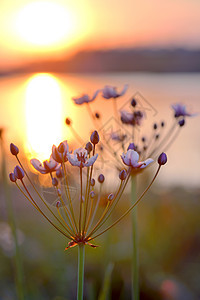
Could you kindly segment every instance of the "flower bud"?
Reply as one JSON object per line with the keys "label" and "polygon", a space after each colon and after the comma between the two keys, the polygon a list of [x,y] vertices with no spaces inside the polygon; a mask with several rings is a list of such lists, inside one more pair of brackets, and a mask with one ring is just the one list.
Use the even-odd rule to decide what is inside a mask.
{"label": "flower bud", "polygon": [[60,153],[64,153],[65,149],[65,147],[63,143],[60,143],[59,147],[58,145],[58,150]]}
{"label": "flower bud", "polygon": [[100,114],[97,112],[96,111],[95,116],[98,120],[100,118]]}
{"label": "flower bud", "polygon": [[158,163],[159,165],[163,165],[166,164],[167,160],[167,156],[163,151],[163,154],[162,152],[158,158]]}
{"label": "flower bud", "polygon": [[99,135],[97,131],[96,130],[91,134],[90,139],[90,140],[94,145],[98,143],[99,141]]}
{"label": "flower bud", "polygon": [[109,200],[107,201],[112,201],[114,197],[114,194],[112,192],[111,194],[109,194],[107,199]]}
{"label": "flower bud", "polygon": [[57,189],[58,196],[62,196],[60,195],[62,194],[60,189]]}
{"label": "flower bud", "polygon": [[56,203],[56,207],[58,208],[61,207],[61,202],[58,200]]}
{"label": "flower bud", "polygon": [[183,119],[178,122],[180,127],[184,126],[185,124],[185,120]]}
{"label": "flower bud", "polygon": [[22,180],[22,179],[25,175],[23,170],[20,166],[16,166],[14,169],[14,174],[16,178]]}
{"label": "flower bud", "polygon": [[62,178],[63,177],[63,173],[61,169],[59,169],[56,171],[56,175],[58,178]]}
{"label": "flower bud", "polygon": [[127,149],[127,151],[131,149],[132,150],[136,151],[136,147],[134,143],[130,143]]}
{"label": "flower bud", "polygon": [[17,178],[15,177],[14,173],[10,173],[9,176],[10,181],[12,182],[16,182]]}
{"label": "flower bud", "polygon": [[153,128],[155,131],[157,129],[157,125],[158,124],[154,123]]}
{"label": "flower bud", "polygon": [[141,142],[143,142],[147,141],[146,140],[145,136],[144,138],[143,136],[141,140],[143,141]]}
{"label": "flower bud", "polygon": [[127,176],[127,174],[126,170],[123,169],[119,174],[119,177],[121,180],[125,180]]}
{"label": "flower bud", "polygon": [[94,198],[95,194],[94,191],[91,191],[90,194],[90,198]]}
{"label": "flower bud", "polygon": [[70,126],[71,124],[71,120],[68,118],[67,117],[65,121],[66,125]]}
{"label": "flower bud", "polygon": [[19,150],[17,146],[12,143],[10,145],[10,150],[11,154],[17,156],[17,155],[19,152]]}
{"label": "flower bud", "polygon": [[53,178],[52,179],[52,184],[53,186],[57,186],[58,185],[58,181],[55,177]]}
{"label": "flower bud", "polygon": [[101,173],[98,177],[98,179],[99,183],[103,183],[105,179],[104,175],[102,174]]}
{"label": "flower bud", "polygon": [[92,187],[93,186],[95,185],[95,180],[96,179],[92,178],[90,183]]}
{"label": "flower bud", "polygon": [[137,101],[133,98],[131,101],[131,106],[134,107],[137,105]]}
{"label": "flower bud", "polygon": [[88,154],[92,151],[93,147],[91,143],[89,142],[88,142],[85,147],[86,151],[87,149]]}

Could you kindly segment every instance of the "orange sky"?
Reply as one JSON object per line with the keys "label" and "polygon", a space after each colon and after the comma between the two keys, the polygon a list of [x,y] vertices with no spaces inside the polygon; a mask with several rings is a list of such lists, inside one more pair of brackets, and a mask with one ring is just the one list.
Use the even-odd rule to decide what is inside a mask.
{"label": "orange sky", "polygon": [[142,0],[138,1],[130,0],[119,1],[113,0],[81,0],[77,1],[61,0],[40,0],[36,1],[28,0],[1,0],[0,5],[0,51],[1,57],[0,64],[0,68],[15,65],[19,65],[25,61],[37,59],[40,57],[62,57],[73,53],[81,49],[102,48],[126,46],[175,46],[200,47],[200,1],[196,0],[170,0],[166,1],[162,0]]}

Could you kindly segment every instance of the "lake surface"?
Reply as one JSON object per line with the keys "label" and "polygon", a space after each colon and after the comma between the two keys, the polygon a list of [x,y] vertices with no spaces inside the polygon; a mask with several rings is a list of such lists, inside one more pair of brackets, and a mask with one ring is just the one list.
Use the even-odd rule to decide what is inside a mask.
{"label": "lake surface", "polygon": [[[172,121],[173,112],[170,106],[175,103],[182,103],[187,105],[189,111],[194,112],[200,112],[200,74],[196,73],[164,74],[138,73],[111,73],[107,74],[32,74],[1,78],[0,79],[1,111],[0,126],[5,129],[5,139],[7,150],[11,141],[21,146],[30,158],[37,154],[44,159],[53,143],[57,144],[64,139],[72,140],[72,132],[65,126],[65,118],[70,117],[73,121],[73,127],[81,138],[87,141],[89,133],[93,125],[91,120],[88,116],[88,111],[86,106],[75,106],[71,98],[86,93],[92,95],[95,90],[103,88],[107,84],[115,86],[121,90],[125,84],[130,85],[126,94],[122,99],[117,100],[118,110],[126,106],[126,102],[134,95],[142,101],[148,106],[147,110],[151,120],[165,120],[170,124]],[[168,164],[163,168],[158,180],[163,184],[174,185],[193,186],[198,187],[200,183],[200,115],[195,117],[186,119],[186,124],[181,133],[167,152],[168,156]],[[111,117],[113,113],[112,101],[108,100],[103,100],[99,96],[95,102],[91,104],[91,110],[101,112],[103,123]],[[152,121],[148,126],[152,126]]]}

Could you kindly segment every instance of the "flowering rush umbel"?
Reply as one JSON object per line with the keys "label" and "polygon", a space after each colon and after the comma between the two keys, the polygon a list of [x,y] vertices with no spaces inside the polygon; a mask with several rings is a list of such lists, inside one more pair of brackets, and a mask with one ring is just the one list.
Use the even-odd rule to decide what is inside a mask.
{"label": "flowering rush umbel", "polygon": [[[124,167],[120,170],[115,187],[111,187],[107,197],[107,202],[104,208],[99,205],[103,190],[103,185],[106,178],[102,173],[96,178],[94,178],[94,165],[98,158],[96,151],[96,146],[99,142],[99,134],[95,130],[91,135],[90,139],[85,148],[77,148],[73,153],[69,151],[69,146],[66,140],[57,147],[53,145],[51,158],[42,163],[36,159],[32,159],[31,163],[34,169],[45,176],[49,174],[53,189],[55,190],[55,207],[49,204],[37,190],[23,166],[19,158],[19,148],[13,144],[10,145],[10,151],[17,159],[19,163],[9,175],[10,180],[16,184],[16,185],[27,199],[43,216],[52,225],[70,241],[65,249],[81,244],[86,244],[96,248],[92,241],[116,224],[139,202],[152,184],[156,177],[161,167],[166,161],[165,154],[161,154],[161,158],[158,161],[158,169],[150,184],[143,193],[137,200],[128,210],[123,212],[120,218],[110,225],[107,222],[109,218],[121,197],[130,177],[132,171],[137,170],[142,170],[154,161],[150,157],[143,161],[139,161],[139,155],[131,144],[126,153],[122,153],[121,158]],[[68,170],[74,167],[78,174],[79,179],[79,187],[76,200],[72,199],[71,190],[69,184],[70,179]],[[43,210],[41,209],[45,205],[47,209]]]}
{"label": "flowering rush umbel", "polygon": [[[138,99],[132,96],[126,103],[126,108],[117,109],[117,102],[122,96],[125,97],[128,87],[127,83],[121,89],[114,86],[107,85],[103,88],[101,88],[96,91],[91,99],[87,94],[79,98],[72,98],[78,106],[85,103],[87,104],[89,115],[95,127],[100,129],[101,136],[101,140],[99,144],[99,155],[102,162],[105,160],[112,163],[115,162],[115,165],[119,171],[123,165],[121,159],[120,161],[121,152],[124,152],[131,141],[134,149],[139,155],[140,160],[144,160],[149,157],[150,157],[156,160],[161,152],[166,150],[171,146],[178,136],[186,122],[186,118],[195,116],[197,114],[193,114],[188,111],[185,105],[179,103],[171,105],[171,107],[174,113],[172,120],[167,122],[163,120],[155,120],[150,126],[147,134],[144,130],[143,126],[146,121],[148,121],[147,117],[147,113]],[[114,115],[116,123],[110,125],[111,130],[107,130],[102,124],[107,124],[107,120],[103,120],[103,113],[99,112],[94,112],[88,104],[95,101],[97,95],[105,101],[105,106],[108,101],[113,101],[113,111],[111,115]],[[77,135],[75,130],[67,120],[66,123],[70,128],[75,138],[77,139]]]}

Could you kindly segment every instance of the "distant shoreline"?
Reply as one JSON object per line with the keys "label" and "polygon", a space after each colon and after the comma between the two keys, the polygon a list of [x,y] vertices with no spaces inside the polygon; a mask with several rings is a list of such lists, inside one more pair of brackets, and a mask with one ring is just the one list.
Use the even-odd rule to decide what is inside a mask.
{"label": "distant shoreline", "polygon": [[112,50],[84,51],[80,52],[69,58],[58,60],[48,60],[34,61],[21,67],[0,70],[0,76],[7,76],[16,74],[31,73],[40,73],[44,72],[53,73],[108,73],[125,72],[129,73],[133,72],[158,73],[200,73],[200,50],[176,49],[110,49]]}

